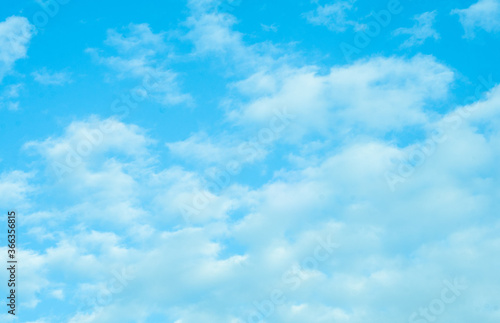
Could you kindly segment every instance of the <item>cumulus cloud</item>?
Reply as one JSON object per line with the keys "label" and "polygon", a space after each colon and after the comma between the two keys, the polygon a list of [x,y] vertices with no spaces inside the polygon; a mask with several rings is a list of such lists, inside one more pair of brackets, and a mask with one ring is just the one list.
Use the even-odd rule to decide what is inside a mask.
{"label": "cumulus cloud", "polygon": [[[427,306],[456,277],[464,275],[469,281],[459,297],[469,301],[458,307],[450,303],[446,316],[450,318],[478,315],[485,319],[495,314],[486,310],[479,314],[474,310],[496,300],[495,295],[485,292],[485,286],[498,280],[495,270],[488,270],[497,240],[494,233],[499,224],[493,215],[498,206],[496,195],[500,173],[495,170],[500,135],[493,126],[499,122],[498,95],[497,86],[482,100],[455,110],[427,124],[428,138],[432,136],[432,129],[450,121],[450,117],[462,111],[470,114],[446,133],[448,137],[413,175],[391,191],[384,175],[394,159],[411,146],[401,147],[373,138],[343,145],[327,152],[317,163],[279,172],[265,184],[251,188],[234,181],[223,192],[204,192],[213,196],[203,215],[190,222],[184,222],[179,206],[190,201],[198,190],[203,190],[202,174],[184,170],[179,166],[157,169],[149,168],[139,172],[127,167],[128,161],[116,159],[114,169],[104,159],[86,170],[85,177],[72,179],[74,194],[64,212],[69,214],[51,230],[61,235],[60,242],[43,252],[33,253],[52,278],[41,272],[32,287],[41,294],[60,282],[53,273],[72,275],[79,287],[63,287],[55,294],[80,301],[94,300],[111,287],[106,283],[113,275],[110,268],[127,268],[134,265],[137,271],[148,274],[131,277],[119,292],[111,294],[111,301],[73,313],[72,322],[121,322],[125,317],[140,321],[152,317],[187,322],[251,322],[250,317],[261,317],[270,322],[291,321],[327,322],[331,321],[396,322],[406,321],[423,306]],[[132,157],[139,160],[149,153],[143,131],[131,125],[122,124],[120,136],[112,137],[101,149],[130,151],[125,142],[137,143]],[[57,146],[64,140],[70,140],[90,123],[71,125],[63,135],[37,144],[51,156],[56,156]],[[379,307],[394,303],[398,308],[389,315]],[[277,290],[284,295],[278,305],[269,301]],[[317,253],[318,248],[330,248],[332,253]],[[125,201],[131,201],[128,208],[116,207]],[[133,246],[123,244],[126,239],[134,241]],[[484,219],[488,225],[477,223],[478,218]],[[150,304],[149,299],[155,299],[157,307]],[[26,225],[37,225],[33,218]],[[67,228],[68,218],[74,224]],[[94,214],[107,214],[104,219]]]}
{"label": "cumulus cloud", "polygon": [[464,37],[469,38],[474,38],[476,29],[480,28],[488,32],[496,32],[500,31],[500,1],[496,0],[480,0],[476,3],[472,4],[469,8],[463,9],[455,9],[450,13],[458,15],[461,23],[465,31]]}
{"label": "cumulus cloud", "polygon": [[[490,255],[498,253],[498,235],[500,132],[499,87],[492,88],[484,98],[441,115],[435,109],[436,104],[446,99],[456,74],[433,56],[395,57],[374,57],[320,72],[319,66],[282,64],[244,44],[243,36],[232,30],[233,18],[216,13],[220,0],[191,0],[190,29],[197,31],[187,36],[195,43],[196,55],[221,55],[225,51],[238,59],[251,58],[256,62],[273,62],[263,68],[250,68],[229,87],[238,95],[227,102],[228,117],[237,134],[222,131],[214,135],[201,132],[158,145],[152,132],[133,124],[95,117],[73,121],[52,136],[28,142],[24,148],[36,154],[32,167],[63,172],[62,180],[45,182],[30,203],[38,207],[21,218],[27,235],[43,237],[23,246],[29,276],[24,305],[38,309],[64,296],[65,313],[37,319],[42,322],[99,322],[154,321],[183,323],[322,322],[401,322],[426,319],[420,312],[425,307],[434,320],[498,321],[498,260]],[[278,129],[285,119],[289,124],[269,144],[288,144],[284,158],[301,161],[282,164],[264,179],[256,180],[254,175],[269,165],[266,154],[253,158],[256,170],[244,178],[220,176],[211,179],[198,168],[190,169],[183,160],[164,158],[164,148],[177,157],[210,166],[224,164],[227,158],[238,159],[237,148],[249,135],[268,139],[261,130]],[[157,50],[165,51],[162,34],[152,33],[148,26],[131,26],[127,32],[110,31],[107,43],[120,54],[112,57],[95,52],[97,60],[119,70],[125,77],[142,75],[157,57]],[[0,175],[0,203],[22,202],[33,189],[32,176],[18,170]],[[426,145],[419,157],[412,152],[419,143],[395,143],[385,137],[392,131],[413,131],[415,126],[422,132],[421,143],[434,139],[434,147]],[[446,312],[431,308],[444,289],[458,281],[454,301],[445,303]],[[204,42],[203,36],[212,33],[218,48]],[[199,211],[186,218],[186,207]],[[455,278],[466,276],[466,288]],[[393,172],[393,188],[386,175]],[[412,171],[398,172],[401,164]]]}
{"label": "cumulus cloud", "polygon": [[[246,122],[266,122],[273,116],[273,112],[282,107],[298,118],[289,126],[294,132],[289,136],[300,136],[310,132],[325,133],[377,133],[400,129],[406,126],[423,125],[428,121],[429,115],[425,113],[429,104],[447,98],[449,88],[454,79],[454,73],[447,67],[439,63],[431,56],[418,55],[410,59],[380,57],[356,62],[351,65],[334,67],[325,75],[318,75],[316,67],[292,68],[272,74],[258,75],[246,81],[253,85],[256,81],[272,84],[270,93],[252,96],[250,102],[242,105],[241,109],[230,112],[230,118]],[[240,83],[243,90],[248,86],[244,83]]]}
{"label": "cumulus cloud", "polygon": [[26,57],[29,43],[35,32],[35,27],[29,23],[28,18],[16,16],[11,16],[4,21],[0,22],[0,82],[6,74],[10,72],[15,62],[18,60]]}
{"label": "cumulus cloud", "polygon": [[[470,282],[455,303],[447,305],[445,317],[452,320],[467,317],[487,320],[497,314],[488,305],[499,301],[490,285],[499,283],[495,269],[499,263],[490,256],[497,248],[498,221],[490,218],[498,206],[496,200],[498,172],[482,179],[481,169],[494,165],[495,158],[475,158],[490,150],[498,151],[497,141],[489,143],[474,128],[465,127],[464,132],[437,153],[431,161],[394,193],[389,190],[383,176],[387,161],[398,154],[399,148],[376,139],[330,151],[318,164],[282,172],[265,184],[243,190],[235,184],[215,198],[225,201],[222,207],[213,202],[206,210],[210,216],[190,224],[168,221],[180,212],[175,206],[199,184],[199,174],[172,167],[140,173],[131,172],[125,167],[118,169],[98,167],[103,179],[89,185],[96,175],[94,170],[86,176],[90,178],[77,193],[79,201],[88,200],[99,207],[93,209],[90,204],[71,209],[72,225],[53,229],[68,232],[68,236],[41,255],[46,274],[40,274],[42,283],[31,284],[44,296],[69,275],[78,287],[64,287],[64,295],[76,303],[94,301],[98,304],[79,311],[73,308],[70,318],[51,318],[51,322],[112,322],[157,320],[179,322],[252,322],[251,317],[261,317],[270,322],[396,322],[407,321],[412,313],[429,304],[441,293],[446,281],[453,281],[455,275],[466,275]],[[145,210],[132,221],[122,223],[126,230],[109,225],[99,226],[81,215],[95,213],[108,219],[129,217],[130,209],[112,213],[105,207],[128,198],[138,200]],[[117,285],[110,268],[124,268],[133,263],[140,274],[126,281],[126,285]],[[320,261],[314,258],[319,241],[330,236],[335,245],[332,254]],[[270,301],[274,291],[283,293],[278,305]],[[477,218],[489,218],[494,225],[482,226]],[[115,178],[126,175],[129,180],[105,184]],[[141,226],[149,226],[141,238],[136,238]],[[463,154],[476,146],[473,158]],[[102,201],[95,191],[108,194]],[[119,191],[115,199],[109,197],[113,191]],[[424,193],[417,193],[419,187],[425,187]],[[42,306],[45,300],[41,297],[37,306]],[[70,232],[80,226],[81,233]],[[480,140],[467,140],[471,136]]]}
{"label": "cumulus cloud", "polygon": [[102,120],[94,115],[87,120],[73,122],[66,128],[63,136],[56,138],[50,137],[43,141],[32,141],[25,144],[25,149],[35,150],[39,153],[50,163],[72,164],[87,165],[104,154],[111,152],[116,156],[121,153],[124,156],[144,156],[146,152],[146,147],[152,142],[137,126],[125,124],[113,118]]}

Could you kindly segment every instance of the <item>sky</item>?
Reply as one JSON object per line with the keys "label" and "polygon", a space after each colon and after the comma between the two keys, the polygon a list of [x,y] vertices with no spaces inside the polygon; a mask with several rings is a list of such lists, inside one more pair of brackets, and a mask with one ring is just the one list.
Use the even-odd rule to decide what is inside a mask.
{"label": "sky", "polygon": [[257,323],[500,322],[499,266],[500,138],[500,0],[445,1],[385,0],[312,0],[282,1],[217,0],[133,1],[23,0],[3,2],[0,11],[0,158],[1,258],[7,261],[7,211],[17,212],[17,262],[16,316],[6,312],[8,270],[1,270],[1,322],[67,323]]}

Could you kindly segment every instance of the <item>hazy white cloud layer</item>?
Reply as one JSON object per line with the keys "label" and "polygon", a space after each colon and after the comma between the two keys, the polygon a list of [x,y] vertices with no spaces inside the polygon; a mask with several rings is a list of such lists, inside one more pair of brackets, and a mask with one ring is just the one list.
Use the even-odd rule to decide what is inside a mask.
{"label": "hazy white cloud layer", "polygon": [[[282,35],[282,23],[260,19],[253,27],[275,38],[268,40],[241,27],[240,13],[251,10],[244,1],[189,0],[178,9],[182,13],[169,30],[158,21],[144,22],[139,18],[128,24],[112,26],[113,18],[78,21],[78,28],[99,29],[99,37],[81,42],[78,56],[96,70],[82,70],[65,62],[51,64],[40,58],[30,71],[19,72],[14,82],[3,84],[0,93],[1,116],[40,110],[45,118],[58,111],[51,129],[34,128],[22,136],[10,136],[20,160],[10,164],[0,158],[0,205],[4,210],[15,206],[22,233],[18,246],[19,270],[19,313],[29,313],[29,319],[16,320],[2,311],[0,322],[77,323],[171,322],[176,323],[349,323],[500,322],[499,266],[500,150],[500,87],[492,77],[481,77],[476,85],[455,65],[428,49],[429,43],[438,46],[447,34],[435,25],[443,9],[421,8],[384,26],[388,39],[394,42],[394,52],[379,50],[348,63],[337,53],[301,52],[299,45]],[[362,32],[373,10],[353,18],[362,1],[308,1],[293,12],[306,27],[339,37]],[[27,18],[12,16],[0,23],[0,81],[15,71],[14,62],[25,57],[34,32]],[[498,1],[482,0],[468,8],[454,10],[470,39],[479,28],[492,33],[498,30]],[[17,114],[7,122],[0,121],[1,132],[13,131],[10,124],[26,127]],[[34,100],[22,102],[22,94],[40,90]],[[122,98],[125,92],[137,107],[134,114]],[[74,87],[102,81],[91,92]],[[0,270],[0,282],[8,280],[8,271]],[[79,101],[94,105],[78,111]],[[464,83],[470,96],[462,99]],[[258,5],[255,12],[264,12],[265,6]],[[7,247],[1,244],[0,253],[7,254]],[[174,107],[157,114],[159,107]],[[59,105],[70,111],[53,110]]]}
{"label": "hazy white cloud layer", "polygon": [[[145,167],[145,162],[153,153],[147,144],[155,141],[139,128],[111,120],[95,120],[71,123],[63,136],[32,144],[45,156],[48,167],[64,155],[63,150],[84,139],[84,133],[108,123],[114,125],[114,131],[103,135],[102,141],[86,159],[82,167],[57,190],[68,202],[67,207],[26,214],[25,221],[36,237],[47,227],[46,238],[56,244],[40,252],[26,250],[44,271],[33,275],[31,303],[34,307],[39,300],[37,291],[75,300],[82,298],[92,303],[73,316],[72,322],[120,322],[125,318],[139,321],[154,314],[185,322],[252,322],[253,315],[268,315],[267,322],[331,321],[398,322],[406,320],[421,307],[427,307],[449,286],[446,297],[451,299],[443,318],[480,317],[488,321],[497,316],[487,305],[499,300],[488,286],[499,283],[490,255],[496,251],[498,223],[495,214],[500,173],[492,171],[484,178],[484,170],[494,170],[499,153],[500,133],[485,130],[499,122],[499,88],[494,88],[484,100],[457,109],[426,125],[431,140],[433,127],[446,129],[437,148],[410,177],[393,171],[398,178],[393,191],[385,175],[391,168],[391,161],[400,158],[411,146],[400,148],[376,139],[365,139],[328,152],[313,164],[277,173],[272,181],[255,188],[243,185],[231,178],[224,190],[214,193],[204,188],[202,174],[173,166],[166,168]],[[37,188],[30,185],[30,175],[5,174],[2,187],[20,201]],[[114,278],[113,271],[130,270],[140,274],[125,273],[123,292],[106,296],[107,281]],[[197,207],[198,192],[207,205],[191,222],[182,211],[185,206]],[[62,271],[81,283],[66,287],[62,278],[53,275]],[[457,121],[449,118],[465,110],[470,115]],[[388,304],[394,307],[389,315],[380,309]],[[58,222],[45,222],[57,214]],[[113,301],[100,303],[103,297],[110,297]],[[116,158],[117,151],[129,158]],[[192,138],[182,149],[194,144]],[[193,148],[199,151],[198,142]]]}

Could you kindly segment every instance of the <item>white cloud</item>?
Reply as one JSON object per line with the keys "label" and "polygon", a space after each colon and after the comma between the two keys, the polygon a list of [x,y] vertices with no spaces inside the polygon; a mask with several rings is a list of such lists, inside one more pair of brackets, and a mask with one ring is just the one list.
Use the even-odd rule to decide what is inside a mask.
{"label": "white cloud", "polygon": [[[303,149],[292,144],[291,150],[302,157],[301,165],[275,172],[265,184],[244,185],[231,179],[224,190],[210,192],[200,171],[188,171],[174,164],[163,167],[155,162],[154,141],[144,129],[112,119],[92,118],[71,123],[62,134],[25,144],[27,148],[36,149],[47,164],[75,162],[75,154],[82,160],[66,181],[47,184],[43,189],[39,210],[25,217],[27,231],[48,222],[56,243],[23,254],[29,268],[25,299],[28,306],[44,306],[45,296],[63,296],[68,305],[98,298],[109,289],[113,269],[135,266],[137,273],[107,303],[47,321],[81,323],[161,320],[182,323],[248,323],[248,317],[260,307],[267,307],[266,322],[404,322],[421,306],[429,304],[442,290],[443,280],[466,274],[472,287],[462,293],[459,303],[448,304],[442,321],[462,320],[487,322],[497,320],[499,297],[492,286],[497,286],[499,261],[490,255],[498,253],[498,214],[500,138],[499,87],[492,90],[484,100],[452,112],[472,112],[457,129],[446,133],[449,137],[415,174],[392,193],[383,177],[391,162],[412,146],[399,147],[379,139],[389,131],[416,124],[430,136],[433,128],[450,121],[435,112],[433,104],[445,98],[455,77],[453,71],[430,56],[418,55],[412,58],[377,57],[334,68],[321,75],[315,66],[256,69],[250,76],[233,84],[233,89],[246,97],[231,117],[241,125],[266,125],[284,106],[294,117],[285,138],[291,141],[312,133],[353,135],[353,139],[322,148],[324,155],[311,157]],[[111,33],[109,41],[121,54],[139,53],[134,59],[104,58],[103,62],[116,63],[126,75],[141,75],[161,37],[143,26],[132,30],[130,37]],[[225,132],[214,138],[199,132],[184,140],[166,145],[178,156],[216,163],[224,162],[222,155],[231,155],[239,140]],[[29,178],[23,173],[7,173],[0,182],[9,201],[25,200]],[[226,26],[214,39],[232,54],[262,59]],[[193,201],[199,191],[210,201],[192,222],[183,221],[180,206]],[[218,53],[218,49],[203,43],[203,34],[226,24],[224,19],[197,16],[195,23],[214,20],[216,26],[200,24],[204,32],[192,36],[206,53]],[[314,262],[320,239],[330,236],[337,246],[328,259]],[[283,304],[262,305],[276,288],[284,294]],[[196,0],[198,10],[219,3],[207,0]],[[51,197],[58,196],[57,211],[50,212]],[[286,280],[287,271],[298,266],[300,270]],[[64,282],[76,282],[76,286],[64,286]],[[3,282],[7,272],[0,272]]]}
{"label": "white cloud", "polygon": [[315,25],[322,25],[328,27],[331,31],[341,32],[345,31],[350,25],[357,29],[361,29],[361,25],[357,22],[353,20],[349,20],[347,17],[347,12],[353,9],[353,3],[356,1],[338,1],[333,3],[322,5],[324,6],[318,4],[316,9],[305,14],[304,15],[308,22]]}
{"label": "white cloud", "polygon": [[56,72],[50,71],[45,68],[42,69],[34,72],[33,71],[32,75],[35,81],[41,84],[46,85],[63,85],[68,84],[72,82],[71,78],[71,74],[67,72]]}
{"label": "white cloud", "polygon": [[[203,216],[192,223],[172,220],[181,213],[177,208],[182,201],[189,200],[198,189],[203,189],[199,174],[174,167],[159,170],[148,168],[136,173],[127,167],[127,162],[117,159],[113,169],[104,159],[71,184],[77,186],[68,206],[74,225],[69,226],[63,221],[59,230],[65,233],[59,243],[42,254],[40,260],[52,280],[47,284],[44,271],[40,273],[30,292],[39,291],[39,295],[58,288],[58,273],[71,276],[80,286],[75,289],[64,289],[65,300],[94,299],[105,289],[109,268],[121,268],[135,264],[140,275],[133,278],[119,294],[113,294],[111,301],[88,312],[75,312],[69,322],[122,322],[124,318],[141,321],[153,315],[181,322],[248,322],[247,317],[257,309],[254,304],[268,300],[274,288],[284,293],[283,305],[276,305],[266,322],[352,322],[394,322],[408,321],[409,316],[421,306],[429,304],[443,288],[443,280],[464,274],[473,286],[462,293],[463,303],[447,305],[447,319],[474,316],[486,320],[493,312],[477,313],[475,309],[498,299],[487,287],[498,282],[497,263],[490,255],[499,248],[496,233],[500,224],[496,218],[499,173],[495,163],[500,155],[498,128],[492,127],[500,121],[497,87],[482,101],[474,104],[474,111],[436,152],[416,174],[394,192],[390,192],[384,177],[389,161],[405,149],[374,139],[359,140],[356,144],[348,143],[330,151],[317,163],[278,173],[265,184],[251,189],[232,182],[225,191],[217,193]],[[318,245],[317,239],[329,236],[338,245],[329,258],[308,269],[304,267],[288,281],[282,275],[295,265],[305,266]],[[124,123],[123,133],[132,132],[130,141],[140,143],[136,159],[148,154],[140,130]],[[131,200],[135,208],[114,210],[116,203]],[[142,226],[149,226],[148,234],[139,239],[135,236]],[[379,308],[389,303],[395,305],[389,316]],[[65,134],[60,138],[51,138],[50,142],[57,143],[74,136]],[[107,225],[89,230],[85,227],[103,222]],[[133,247],[123,245],[128,238],[136,242]],[[130,217],[138,208],[141,216]],[[116,149],[126,149],[124,145],[116,143]],[[121,225],[111,227],[110,221]]]}
{"label": "white cloud", "polygon": [[[243,140],[236,137],[232,138],[228,136],[222,136],[223,139],[219,140],[210,137],[205,133],[197,133],[184,140],[166,144],[172,154],[198,165],[203,165],[207,166],[216,165],[220,166],[234,161],[240,165],[264,158],[266,154],[266,146],[258,142],[258,138],[253,143],[251,139]],[[253,147],[252,144],[256,145],[254,153],[250,154],[243,153],[247,147]]]}
{"label": "white cloud", "polygon": [[439,34],[434,30],[433,25],[437,13],[435,10],[431,12],[426,12],[415,16],[414,19],[416,23],[413,27],[409,28],[399,28],[394,31],[394,35],[411,35],[406,41],[400,46],[404,48],[421,45],[429,38],[433,38],[436,40],[440,38]]}
{"label": "white cloud", "polygon": [[34,173],[27,173],[20,171],[13,171],[11,172],[4,172],[0,174],[0,206],[7,208],[26,208],[28,205],[30,200],[28,194],[34,191],[34,187],[29,183],[29,179],[33,177]]}
{"label": "white cloud", "polygon": [[488,32],[496,32],[500,31],[500,0],[480,0],[466,9],[455,9],[450,13],[459,15],[460,21],[465,31],[464,37],[469,38],[475,38],[475,29],[480,28]]}
{"label": "white cloud", "polygon": [[9,110],[13,111],[18,110],[19,106],[19,101],[17,101],[20,95],[21,90],[24,88],[24,84],[20,83],[16,83],[18,84],[12,84],[5,86],[3,91],[0,94],[0,109],[4,108],[5,107]]}
{"label": "white cloud", "polygon": [[[18,306],[29,309],[34,308],[40,303],[40,294],[43,289],[49,286],[49,280],[47,279],[45,270],[46,266],[46,260],[43,255],[24,248],[18,243],[16,250],[16,255],[18,260],[23,260],[18,262],[17,268],[21,270],[25,276],[24,279],[18,279],[16,289],[18,292],[22,290],[23,292],[23,298],[19,300]],[[7,273],[0,273],[0,278],[6,281],[8,280]],[[1,247],[0,251],[7,255],[7,247]],[[23,215],[21,213],[17,215],[18,217],[18,224],[21,216]]]}
{"label": "white cloud", "polygon": [[210,56],[218,58],[221,68],[217,71],[221,71],[225,76],[230,75],[246,75],[255,73],[258,70],[267,70],[289,59],[290,53],[269,42],[250,44],[245,39],[247,35],[241,32],[237,31],[235,26],[239,23],[235,16],[221,11],[224,1],[190,1],[189,6],[191,14],[182,25],[190,29],[182,38],[191,41],[194,45],[194,55],[203,57]]}
{"label": "white cloud", "polygon": [[[62,158],[69,152],[82,155],[90,161],[94,157],[99,154],[109,151],[131,156],[140,156],[146,154],[146,146],[151,142],[138,126],[125,124],[112,118],[102,120],[95,116],[92,116],[86,120],[72,122],[65,130],[64,135],[58,138],[49,138],[43,141],[33,141],[25,144],[25,148],[34,148],[44,156],[50,162],[58,160],[62,162]],[[86,152],[82,154],[80,152]]]}
{"label": "white cloud", "polygon": [[196,15],[189,17],[186,23],[191,29],[187,35],[187,38],[193,41],[196,47],[197,52],[203,54],[203,53],[216,52],[223,53],[232,50],[230,51],[240,52],[239,55],[243,55],[243,52],[247,51],[242,44],[242,34],[234,31],[230,28],[236,23],[235,17],[229,14],[213,12],[214,13],[204,13],[200,15]]}
{"label": "white cloud", "polygon": [[130,53],[139,56],[153,56],[158,52],[164,51],[167,47],[164,38],[165,37],[164,33],[160,33],[156,34],[152,32],[148,24],[130,24],[127,28],[128,34],[122,34],[113,29],[107,30],[107,38],[105,41],[106,45],[116,48],[121,54]]}
{"label": "white cloud", "polygon": [[142,101],[146,98],[150,98],[165,105],[192,104],[192,97],[188,94],[182,92],[178,83],[178,74],[169,68],[169,59],[168,46],[164,39],[163,33],[154,34],[148,24],[130,24],[123,33],[113,30],[108,30],[108,34],[105,43],[109,46],[113,48],[118,52],[119,56],[109,56],[103,55],[101,51],[91,48],[86,50],[95,60],[97,63],[105,65],[118,73],[118,78],[134,78],[140,80],[138,85],[142,84],[147,85],[144,92],[133,95],[139,96],[138,101]]}
{"label": "white cloud", "polygon": [[[450,85],[454,79],[454,73],[447,67],[439,63],[431,56],[418,55],[410,59],[396,58],[375,58],[359,61],[351,65],[332,68],[327,75],[319,75],[316,68],[312,66],[301,68],[289,68],[273,73],[257,76],[273,86],[274,90],[270,93],[252,96],[250,103],[243,104],[240,110],[231,112],[229,117],[242,123],[255,122],[268,122],[275,110],[285,107],[288,112],[296,116],[290,127],[291,133],[287,133],[290,139],[296,138],[310,132],[325,133],[384,133],[388,131],[401,129],[406,126],[423,125],[428,121],[429,116],[426,112],[432,103],[446,98]],[[254,77],[250,84],[254,84],[258,78]]]}
{"label": "white cloud", "polygon": [[267,32],[271,31],[273,32],[277,32],[279,27],[275,24],[267,25],[265,24],[261,24],[262,29]]}
{"label": "white cloud", "polygon": [[35,32],[35,27],[29,23],[27,18],[16,16],[12,16],[0,23],[0,82],[6,74],[10,72],[15,62],[18,60],[26,57],[29,43]]}
{"label": "white cloud", "polygon": [[[96,117],[92,117],[87,120],[74,122],[69,125],[62,136],[55,138],[50,137],[43,141],[34,141],[24,144],[25,150],[38,152],[45,160],[47,168],[46,174],[51,176],[53,180],[59,181],[68,186],[69,191],[78,194],[79,191],[94,187],[95,197],[103,201],[107,198],[117,201],[108,211],[118,212],[127,210],[131,205],[131,199],[126,199],[133,191],[134,182],[126,173],[125,168],[129,171],[139,171],[143,167],[149,167],[154,160],[148,153],[147,147],[153,143],[139,127],[122,123],[112,118],[103,120]],[[140,215],[140,211],[131,209],[126,212],[130,218]],[[92,216],[91,211],[87,215]]]}
{"label": "white cloud", "polygon": [[23,84],[21,83],[17,83],[19,84],[12,84],[7,86],[6,85],[2,94],[2,97],[11,99],[14,98],[18,98],[20,94],[20,90],[23,88]]}

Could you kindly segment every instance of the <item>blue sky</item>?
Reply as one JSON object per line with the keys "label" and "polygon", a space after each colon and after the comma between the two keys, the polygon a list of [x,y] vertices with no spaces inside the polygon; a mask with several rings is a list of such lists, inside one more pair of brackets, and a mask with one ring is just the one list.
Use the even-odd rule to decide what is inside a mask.
{"label": "blue sky", "polygon": [[[118,1],[35,0],[3,3],[0,18],[0,207],[19,212],[18,252],[19,260],[18,316],[10,316],[4,303],[0,321],[42,323],[139,322],[143,323],[254,322],[499,322],[500,298],[498,292],[499,212],[500,102],[500,1],[366,1],[358,0],[250,1],[246,0]],[[7,281],[7,271],[0,272],[0,279]],[[0,252],[8,254],[4,243]]]}

